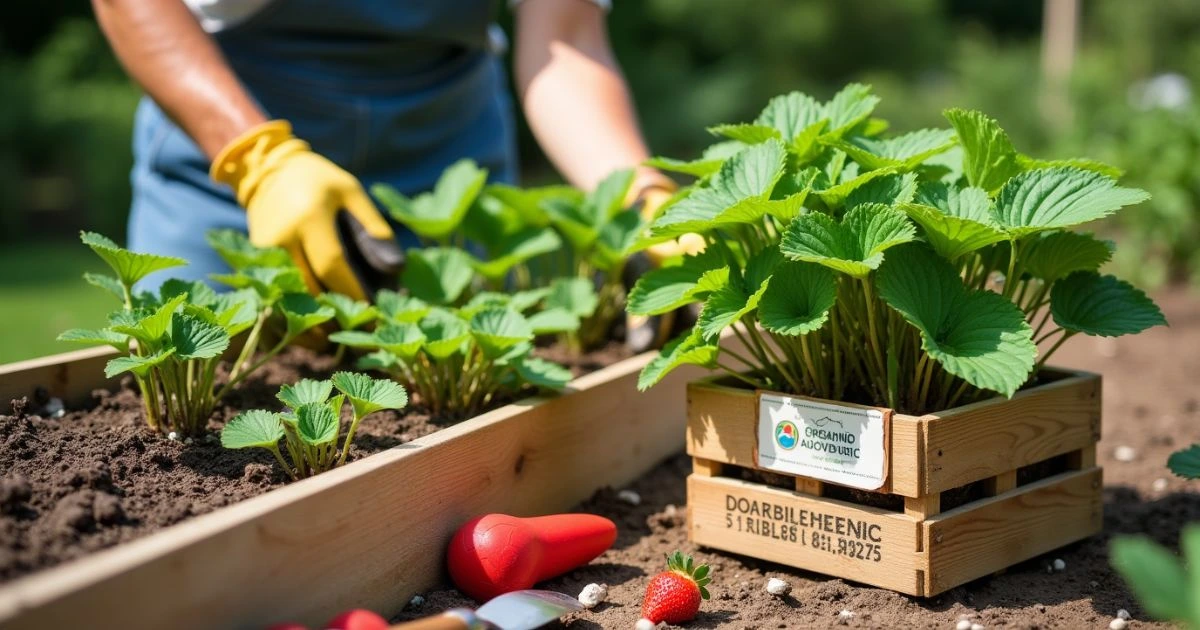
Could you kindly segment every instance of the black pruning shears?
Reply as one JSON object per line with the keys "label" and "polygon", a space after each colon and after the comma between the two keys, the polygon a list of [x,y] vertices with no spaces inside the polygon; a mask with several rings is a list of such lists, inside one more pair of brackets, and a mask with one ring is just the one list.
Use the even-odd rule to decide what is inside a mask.
{"label": "black pruning shears", "polygon": [[362,225],[348,212],[342,211],[337,214],[337,231],[350,269],[362,287],[369,301],[373,301],[375,294],[381,289],[396,289],[399,285],[399,276],[404,266],[406,258],[399,244],[394,239],[379,239],[371,236]]}

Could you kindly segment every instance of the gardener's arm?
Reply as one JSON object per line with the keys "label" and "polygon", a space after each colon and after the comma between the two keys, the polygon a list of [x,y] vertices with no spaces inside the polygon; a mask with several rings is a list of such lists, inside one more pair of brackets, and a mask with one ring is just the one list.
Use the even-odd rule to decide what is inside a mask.
{"label": "gardener's arm", "polygon": [[354,176],[311,150],[307,143],[293,136],[290,124],[282,120],[270,121],[244,89],[219,50],[182,1],[176,0],[92,0],[99,21],[124,67],[166,113],[198,144],[213,162],[210,174],[215,181],[229,185],[246,211],[249,236],[254,245],[284,247],[296,263],[312,292],[334,291],[358,298],[365,298],[365,290],[349,266],[336,227],[336,214],[345,209],[365,228],[366,236],[359,241],[364,252],[377,251],[376,259],[389,263],[400,259],[392,231]]}
{"label": "gardener's arm", "polygon": [[184,3],[177,0],[91,0],[98,20],[117,55],[128,72],[176,123],[213,159],[223,148],[248,129],[266,121],[266,117],[243,88],[213,41],[204,31]]}
{"label": "gardener's arm", "polygon": [[634,191],[653,185],[670,186],[669,180],[654,170],[638,166],[650,155],[640,132],[630,93],[609,44],[604,10],[589,0],[522,0],[516,8],[515,76],[527,119],[536,138],[551,161],[571,184],[589,190],[612,171],[623,168],[639,167]]}

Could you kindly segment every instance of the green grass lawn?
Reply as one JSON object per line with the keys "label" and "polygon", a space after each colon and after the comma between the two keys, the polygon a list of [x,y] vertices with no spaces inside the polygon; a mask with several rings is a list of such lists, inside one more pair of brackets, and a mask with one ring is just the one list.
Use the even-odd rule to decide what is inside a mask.
{"label": "green grass lawn", "polygon": [[84,271],[106,272],[105,264],[81,243],[69,242],[0,245],[0,364],[78,349],[80,345],[55,341],[60,332],[73,327],[98,328],[104,325],[107,313],[119,306],[112,296],[82,280]]}

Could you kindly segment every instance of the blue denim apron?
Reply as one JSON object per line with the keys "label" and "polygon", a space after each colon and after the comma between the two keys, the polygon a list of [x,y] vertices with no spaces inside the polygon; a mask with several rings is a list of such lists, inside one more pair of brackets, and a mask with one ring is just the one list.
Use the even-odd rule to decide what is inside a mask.
{"label": "blue denim apron", "polygon": [[[250,19],[214,36],[234,71],[270,118],[290,120],[297,136],[309,142],[316,151],[358,176],[366,188],[382,181],[409,195],[431,188],[443,168],[467,156],[489,169],[493,181],[516,181],[515,127],[506,76],[498,57],[488,48],[491,0],[274,0]],[[132,174],[133,199],[128,229],[128,243],[133,250],[187,258],[191,265],[151,275],[140,287],[151,290],[167,278],[203,279],[228,268],[205,243],[204,234],[213,227],[246,230],[246,219],[228,187],[212,183],[208,177],[209,161],[195,143],[148,98],[143,99],[136,113],[133,146],[135,162]],[[415,242],[410,233],[397,229],[398,237],[406,246]]]}

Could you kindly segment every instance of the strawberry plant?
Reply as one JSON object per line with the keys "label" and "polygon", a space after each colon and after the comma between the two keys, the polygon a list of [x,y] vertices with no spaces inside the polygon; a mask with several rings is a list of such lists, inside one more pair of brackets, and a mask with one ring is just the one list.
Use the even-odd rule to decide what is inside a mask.
{"label": "strawberry plant", "polygon": [[531,355],[535,334],[560,330],[571,322],[557,322],[540,314],[527,318],[521,313],[535,304],[545,295],[544,291],[510,293],[479,293],[461,308],[435,306],[418,297],[384,290],[376,296],[378,317],[374,331],[345,330],[332,334],[329,339],[339,344],[372,351],[359,360],[359,368],[383,371],[406,385],[434,415],[460,417],[473,415],[499,398],[513,395],[528,387],[561,390],[570,379],[570,373],[563,367]]}
{"label": "strawberry plant", "polygon": [[[220,295],[201,282],[165,281],[157,293],[135,292],[134,285],[150,273],[187,264],[181,259],[129,251],[97,233],[83,232],[80,239],[108,264],[116,276],[85,274],[86,281],[114,293],[123,307],[109,316],[108,326],[95,330],[72,329],[61,334],[58,339],[91,345],[108,345],[125,354],[109,361],[104,372],[109,378],[129,371],[142,394],[147,423],[153,430],[190,435],[201,434],[218,401],[247,377],[304,332],[335,316],[332,310],[321,306],[304,292],[304,284],[297,270],[289,266],[268,266],[286,262],[286,252],[270,250],[253,251],[248,244],[224,233],[213,238],[218,250],[237,270],[220,278],[237,289]],[[283,330],[278,341],[256,359],[251,359],[265,325],[278,312]],[[223,384],[216,386],[218,367],[233,339],[245,333],[245,340]]]}
{"label": "strawberry plant", "polygon": [[629,259],[639,250],[638,238],[646,226],[638,211],[624,206],[634,177],[633,170],[622,170],[613,173],[599,183],[596,189],[587,195],[557,187],[521,191],[504,185],[492,185],[485,190],[484,201],[500,206],[492,214],[499,215],[506,211],[525,220],[551,226],[565,241],[564,245],[529,263],[526,274],[534,285],[552,287],[543,307],[562,316],[581,320],[577,329],[563,335],[562,341],[575,353],[593,349],[606,343],[615,320],[623,314],[626,292],[623,276]]}
{"label": "strawberry plant", "polygon": [[[947,110],[950,129],[927,129],[889,137],[886,122],[871,116],[878,100],[865,85],[852,84],[824,103],[797,92],[773,98],[754,122],[713,127],[724,140],[695,161],[656,159],[655,165],[697,177],[656,217],[642,246],[698,232],[708,243],[705,252],[643,276],[630,293],[628,311],[641,315],[661,314],[697,301],[703,307],[695,328],[670,343],[644,370],[638,386],[646,388],[683,363],[720,369],[751,387],[880,405],[916,414],[977,400],[996,392],[1008,396],[1026,384],[1058,347],[1077,334],[1112,336],[1134,333],[1166,322],[1157,306],[1135,287],[1098,270],[1110,257],[1114,246],[1076,228],[1147,199],[1146,192],[1118,186],[1116,169],[1090,160],[1038,160],[1017,151],[996,121],[976,111]],[[726,332],[742,341],[741,351],[719,347]]]}
{"label": "strawberry plant", "polygon": [[1184,628],[1200,629],[1200,569],[1200,525],[1192,524],[1184,529],[1180,542],[1187,564],[1182,562],[1171,552],[1144,536],[1121,536],[1112,541],[1111,562],[1128,584],[1147,612],[1155,618],[1180,622]]}
{"label": "strawberry plant", "polygon": [[[283,385],[277,396],[289,409],[279,414],[264,410],[251,410],[238,414],[226,424],[221,433],[221,443],[226,449],[261,448],[270,451],[283,469],[293,479],[309,477],[345,463],[355,433],[362,419],[375,412],[387,409],[398,410],[407,405],[408,397],[403,387],[389,380],[378,380],[361,373],[337,372],[328,380],[303,379],[293,385]],[[341,410],[348,399],[352,410],[352,419],[339,450],[338,445]],[[281,438],[288,456],[285,460],[279,446]],[[339,394],[331,395],[336,387]]]}

